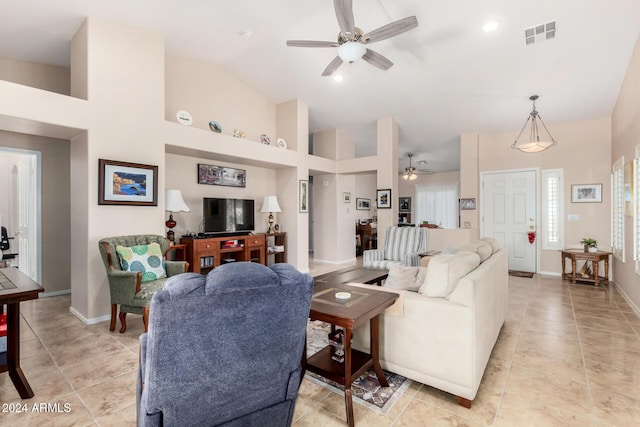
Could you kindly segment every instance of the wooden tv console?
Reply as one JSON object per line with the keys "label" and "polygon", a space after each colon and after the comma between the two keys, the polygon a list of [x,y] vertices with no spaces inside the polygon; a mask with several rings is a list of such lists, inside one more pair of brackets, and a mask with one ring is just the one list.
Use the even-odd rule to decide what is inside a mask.
{"label": "wooden tv console", "polygon": [[194,238],[184,237],[180,239],[180,243],[186,245],[186,259],[189,264],[189,271],[204,274],[226,262],[243,261],[257,262],[262,264],[266,264],[266,259],[265,255],[266,251],[265,238],[265,234],[256,234],[254,235],[238,235],[221,237],[201,238]]}

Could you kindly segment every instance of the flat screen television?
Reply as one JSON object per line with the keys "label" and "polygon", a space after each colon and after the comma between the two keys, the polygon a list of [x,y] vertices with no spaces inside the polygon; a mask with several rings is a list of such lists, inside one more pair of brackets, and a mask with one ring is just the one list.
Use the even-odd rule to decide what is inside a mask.
{"label": "flat screen television", "polygon": [[204,233],[209,234],[230,233],[243,234],[247,234],[255,229],[254,222],[254,200],[244,199],[203,198],[203,213]]}

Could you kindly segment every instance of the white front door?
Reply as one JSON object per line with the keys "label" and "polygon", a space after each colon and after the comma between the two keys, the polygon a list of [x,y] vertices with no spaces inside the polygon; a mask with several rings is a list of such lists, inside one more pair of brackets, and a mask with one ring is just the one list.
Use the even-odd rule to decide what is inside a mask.
{"label": "white front door", "polygon": [[537,170],[527,170],[522,171],[487,173],[482,174],[482,236],[495,237],[509,252],[509,269],[528,272],[536,272],[537,264],[537,237],[533,244],[529,243],[528,234],[532,226],[537,230]]}

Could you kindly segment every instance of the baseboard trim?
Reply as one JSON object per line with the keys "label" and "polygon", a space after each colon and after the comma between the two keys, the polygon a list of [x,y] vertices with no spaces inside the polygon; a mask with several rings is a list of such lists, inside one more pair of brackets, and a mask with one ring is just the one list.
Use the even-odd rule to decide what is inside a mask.
{"label": "baseboard trim", "polygon": [[623,288],[616,283],[610,281],[609,284],[613,283],[618,291],[623,297],[627,303],[628,303],[635,313],[636,315],[640,317],[640,307],[637,306],[625,292]]}
{"label": "baseboard trim", "polygon": [[561,275],[561,273],[557,272],[539,271],[539,272],[535,274],[538,274],[552,276],[560,277]]}
{"label": "baseboard trim", "polygon": [[71,289],[67,289],[65,290],[56,291],[48,292],[44,292],[39,294],[39,298],[45,298],[58,296],[63,295],[71,294]]}
{"label": "baseboard trim", "polygon": [[69,308],[70,312],[85,324],[87,325],[91,325],[107,321],[109,321],[111,317],[110,315],[106,315],[99,317],[95,318],[91,318],[89,319],[85,317],[75,309],[72,307]]}

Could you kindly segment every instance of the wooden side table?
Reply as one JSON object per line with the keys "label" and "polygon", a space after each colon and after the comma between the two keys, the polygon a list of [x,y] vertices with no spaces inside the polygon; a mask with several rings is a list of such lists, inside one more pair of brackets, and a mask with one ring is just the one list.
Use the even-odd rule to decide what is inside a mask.
{"label": "wooden side table", "polygon": [[[344,386],[346,412],[348,427],[354,427],[354,416],[351,385],[352,381],[372,367],[382,387],[388,387],[388,382],[381,367],[379,360],[379,315],[387,308],[394,304],[399,295],[372,288],[363,288],[342,284],[314,283],[314,289],[309,318],[313,320],[319,320],[332,324],[332,333],[336,326],[344,329],[344,362],[337,362],[332,357],[335,351],[331,346],[327,346],[307,359],[305,350],[302,361],[303,371],[308,370],[338,383]],[[352,330],[369,322],[370,328],[370,355],[351,348],[351,340]],[[348,292],[351,296],[347,299],[339,299],[335,296],[337,292]]]}
{"label": "wooden side table", "polygon": [[[611,252],[600,251],[596,252],[584,252],[583,250],[575,249],[565,249],[561,251],[562,275],[563,279],[571,280],[575,284],[576,280],[590,282],[594,283],[597,287],[601,283],[608,285],[609,267],[609,258]],[[576,276],[577,267],[575,262],[578,260],[583,260],[586,262],[592,261],[592,273],[587,277]],[[566,260],[567,258],[571,260],[571,273],[566,273],[565,268]],[[602,260],[604,264],[604,276],[599,276],[599,264]]]}

